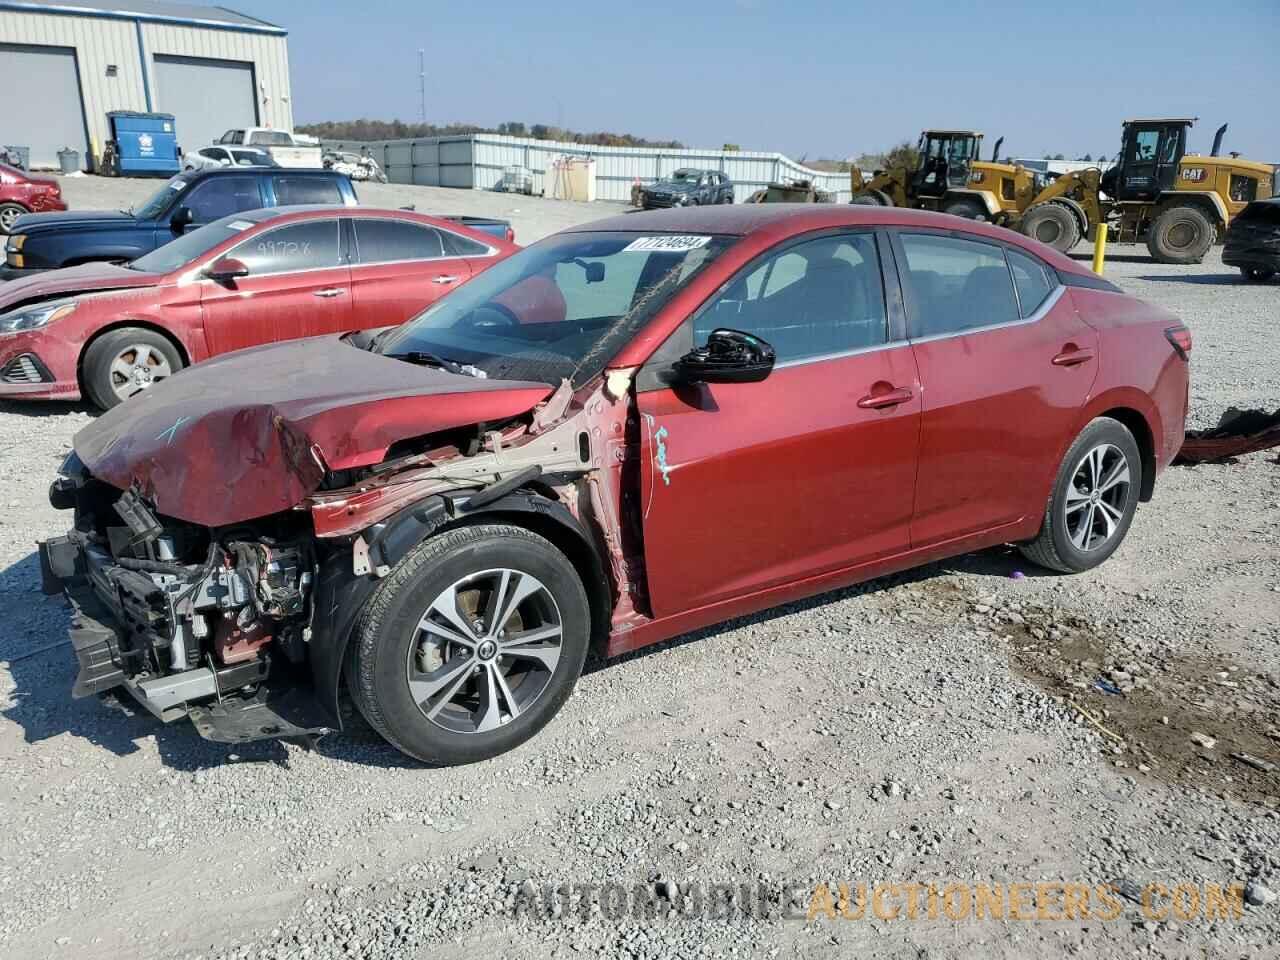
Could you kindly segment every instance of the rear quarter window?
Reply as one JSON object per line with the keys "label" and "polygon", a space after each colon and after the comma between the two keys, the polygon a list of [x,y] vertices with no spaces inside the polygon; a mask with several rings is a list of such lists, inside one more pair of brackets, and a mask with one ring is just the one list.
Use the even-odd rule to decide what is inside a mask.
{"label": "rear quarter window", "polygon": [[1045,301],[1056,285],[1056,276],[1052,279],[1043,265],[1035,258],[1006,248],[1006,254],[1018,297],[1021,316],[1027,318],[1033,315]]}
{"label": "rear quarter window", "polygon": [[323,204],[342,204],[342,196],[336,181],[328,177],[276,176],[274,181],[277,206]]}
{"label": "rear quarter window", "polygon": [[965,330],[1018,321],[1021,315],[1004,249],[998,245],[946,236],[903,233],[900,238],[906,262],[906,280],[910,287],[909,336],[919,338],[959,333]]}

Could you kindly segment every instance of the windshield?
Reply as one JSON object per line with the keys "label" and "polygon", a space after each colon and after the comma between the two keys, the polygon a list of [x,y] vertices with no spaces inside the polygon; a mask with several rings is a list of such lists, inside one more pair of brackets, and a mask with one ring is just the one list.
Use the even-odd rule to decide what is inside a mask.
{"label": "windshield", "polygon": [[628,231],[557,234],[499,263],[386,336],[375,346],[379,353],[410,358],[433,357],[471,365],[489,377],[554,383],[567,378],[579,386],[601,371],[615,352],[683,286],[730,247],[738,238],[703,235],[647,235]]}
{"label": "windshield", "polygon": [[701,171],[693,169],[681,169],[674,172],[671,179],[678,182],[697,182],[701,176]]}
{"label": "windshield", "polygon": [[237,215],[232,215],[195,230],[190,231],[126,265],[131,269],[152,273],[165,274],[178,270],[223,242],[256,224]]}
{"label": "windshield", "polygon": [[145,219],[157,217],[168,207],[174,197],[186,184],[186,180],[181,176],[177,176],[170,179],[165,185],[160,188],[139,208],[130,208],[127,212]]}

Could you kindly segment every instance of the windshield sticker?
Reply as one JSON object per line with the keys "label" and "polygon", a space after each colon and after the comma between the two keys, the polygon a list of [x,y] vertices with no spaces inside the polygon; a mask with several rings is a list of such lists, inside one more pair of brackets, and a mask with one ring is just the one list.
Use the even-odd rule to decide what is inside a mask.
{"label": "windshield sticker", "polygon": [[174,191],[180,190],[186,185],[184,181],[180,180],[174,180],[169,184],[169,188]]}
{"label": "windshield sticker", "polygon": [[673,235],[640,237],[623,248],[622,252],[684,252],[698,249],[706,246],[711,241],[711,236]]}
{"label": "windshield sticker", "polygon": [[238,231],[242,231],[250,228],[255,225],[251,222],[242,220],[236,220],[226,224],[227,228]]}

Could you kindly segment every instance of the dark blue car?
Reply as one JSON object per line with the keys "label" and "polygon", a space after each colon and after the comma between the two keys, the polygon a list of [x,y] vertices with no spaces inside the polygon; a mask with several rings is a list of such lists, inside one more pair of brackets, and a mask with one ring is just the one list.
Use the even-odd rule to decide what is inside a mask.
{"label": "dark blue car", "polygon": [[213,170],[184,173],[169,180],[141,206],[123,211],[73,211],[19,216],[5,245],[6,260],[0,278],[12,279],[40,271],[95,261],[129,262],[191,230],[237,212],[268,207],[319,204],[357,205],[357,197],[348,176],[328,170],[290,170],[266,168]]}

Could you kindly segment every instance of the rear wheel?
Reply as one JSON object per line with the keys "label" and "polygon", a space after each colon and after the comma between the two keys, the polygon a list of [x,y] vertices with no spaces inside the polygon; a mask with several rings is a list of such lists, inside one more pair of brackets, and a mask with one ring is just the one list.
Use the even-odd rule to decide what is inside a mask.
{"label": "rear wheel", "polygon": [[1150,254],[1157,262],[1182,265],[1200,263],[1215,239],[1215,226],[1202,210],[1194,206],[1181,205],[1168,208],[1158,214],[1148,231],[1147,244]]}
{"label": "rear wheel", "polygon": [[0,234],[10,234],[18,218],[28,213],[26,209],[20,205],[15,203],[4,203],[0,205]]}
{"label": "rear wheel", "polygon": [[501,524],[463,527],[423,542],[379,587],[367,607],[349,653],[348,684],[357,707],[373,727],[402,752],[432,764],[458,764],[479,761],[513,749],[543,728],[568,698],[580,674],[590,637],[590,612],[583,584],[568,559],[547,540],[525,529]]}
{"label": "rear wheel", "polygon": [[185,365],[175,345],[159,332],[143,328],[126,327],[108,332],[93,342],[85,353],[82,368],[85,388],[90,400],[102,410],[109,409],[176,373]]}
{"label": "rear wheel", "polygon": [[1245,280],[1249,282],[1260,283],[1268,282],[1275,277],[1276,271],[1271,269],[1254,267],[1241,267],[1240,270]]}
{"label": "rear wheel", "polygon": [[1041,566],[1062,572],[1081,572],[1101,564],[1119,547],[1132,521],[1142,485],[1142,462],[1136,442],[1128,429],[1115,419],[1100,417],[1088,424],[1072,445],[1063,461],[1047,504],[1040,532],[1035,540],[1019,547],[1024,556]]}
{"label": "rear wheel", "polygon": [[976,221],[987,221],[989,217],[986,207],[977,200],[970,197],[951,199],[943,204],[941,212]]}
{"label": "rear wheel", "polygon": [[1061,203],[1046,202],[1033,207],[1022,217],[1021,232],[1028,236],[1064,253],[1074,248],[1081,238],[1080,227],[1073,212]]}

